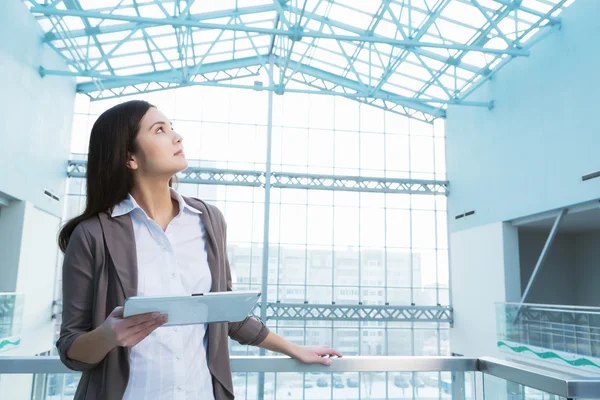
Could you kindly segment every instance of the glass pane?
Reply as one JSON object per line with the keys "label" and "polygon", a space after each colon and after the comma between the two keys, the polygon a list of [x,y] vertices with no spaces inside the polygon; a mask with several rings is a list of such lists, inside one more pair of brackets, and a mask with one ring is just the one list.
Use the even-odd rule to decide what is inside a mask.
{"label": "glass pane", "polygon": [[0,352],[19,347],[21,342],[21,337],[23,326],[23,322],[25,307],[25,298],[23,294],[9,293],[0,293]]}
{"label": "glass pane", "polygon": [[509,303],[498,303],[496,311],[499,346],[503,351],[512,352],[525,349],[530,350],[542,348],[558,353],[563,352],[576,355],[580,362],[590,365],[595,365],[594,358],[600,354],[599,338],[600,330],[600,308],[594,307],[580,307],[545,305],[521,305]]}
{"label": "glass pane", "polygon": [[524,399],[529,400],[566,400],[566,398],[521,385],[517,383],[508,381],[497,377],[484,374],[483,376],[484,382],[484,397],[502,400]]}

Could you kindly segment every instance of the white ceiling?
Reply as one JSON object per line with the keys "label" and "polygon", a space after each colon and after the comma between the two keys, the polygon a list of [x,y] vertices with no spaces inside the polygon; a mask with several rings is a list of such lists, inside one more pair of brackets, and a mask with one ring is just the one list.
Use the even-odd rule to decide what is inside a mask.
{"label": "white ceiling", "polygon": [[[564,216],[559,227],[559,232],[568,233],[584,231],[592,231],[596,230],[600,231],[600,207],[597,207],[581,211],[568,213],[568,214]],[[530,231],[548,231],[552,228],[557,216],[541,217],[541,219],[521,224],[519,224],[519,229]]]}

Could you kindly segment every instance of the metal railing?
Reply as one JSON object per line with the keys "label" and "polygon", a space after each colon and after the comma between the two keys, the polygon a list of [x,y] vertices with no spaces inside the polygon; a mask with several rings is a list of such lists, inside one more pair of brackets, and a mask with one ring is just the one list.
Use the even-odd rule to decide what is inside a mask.
{"label": "metal railing", "polygon": [[[449,392],[453,399],[465,399],[465,373],[481,373],[484,381],[488,377],[494,377],[512,383],[541,391],[545,394],[559,396],[569,399],[581,398],[592,399],[600,399],[600,377],[595,379],[559,373],[519,363],[491,358],[437,357],[368,357],[361,356],[334,359],[331,366],[315,365],[305,365],[286,357],[231,357],[231,364],[233,373],[332,373],[357,372],[361,373],[378,372],[394,373],[401,372],[452,372],[452,387]],[[57,357],[0,357],[0,374],[63,374],[72,373],[60,361]],[[486,389],[480,397],[467,397],[482,399],[490,390]]]}
{"label": "metal railing", "polygon": [[[555,358],[573,366],[585,366],[598,369],[600,375],[600,363],[596,361],[600,358],[600,308],[594,307],[582,307],[551,305],[507,303],[497,303],[497,312],[498,345],[517,351],[526,352],[532,355],[539,353],[540,357],[547,359]],[[543,349],[553,350],[553,352],[536,351],[533,347],[526,348],[514,344],[521,344]],[[560,352],[581,356],[570,359],[560,356]]]}

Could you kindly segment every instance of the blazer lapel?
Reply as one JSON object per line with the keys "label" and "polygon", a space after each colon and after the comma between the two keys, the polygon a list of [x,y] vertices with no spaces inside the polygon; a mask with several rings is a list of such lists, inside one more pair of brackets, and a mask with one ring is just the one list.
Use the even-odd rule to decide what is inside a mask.
{"label": "blazer lapel", "polygon": [[212,279],[212,285],[211,292],[220,291],[221,271],[219,267],[218,252],[218,248],[215,236],[214,225],[212,221],[213,217],[204,203],[201,201],[191,198],[184,197],[184,199],[189,206],[195,208],[201,212],[200,217],[205,230],[205,236],[207,259],[211,273]]}
{"label": "blazer lapel", "polygon": [[106,213],[100,213],[99,218],[108,252],[116,271],[120,283],[126,298],[137,295],[138,279],[138,271],[136,245],[132,222],[129,214],[113,218]]}

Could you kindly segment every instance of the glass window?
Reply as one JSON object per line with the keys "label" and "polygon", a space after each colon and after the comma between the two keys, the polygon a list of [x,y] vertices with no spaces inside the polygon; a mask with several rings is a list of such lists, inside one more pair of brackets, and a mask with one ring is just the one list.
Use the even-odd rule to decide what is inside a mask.
{"label": "glass window", "polygon": [[[272,187],[269,208],[268,287],[264,295],[268,301],[297,304],[363,306],[382,305],[399,306],[449,304],[449,282],[446,197],[440,196],[311,189],[297,189]],[[443,123],[422,123],[345,98],[302,94],[274,95],[272,142],[272,170],[315,174],[379,176],[398,178],[445,179],[445,136]],[[191,87],[154,97],[165,109],[183,137],[190,165],[208,168],[265,171],[267,128],[267,93]],[[269,326],[298,344],[330,344],[347,355],[426,355],[449,354],[448,327],[418,323],[367,321],[270,321]],[[177,188],[183,195],[198,197],[218,206],[225,215],[228,225],[228,254],[235,290],[262,290],[265,187],[180,183]],[[73,151],[86,152],[90,128],[99,114],[117,101],[85,102],[79,95],[73,127]],[[319,387],[313,377],[266,374],[265,393],[287,396],[287,386]],[[85,204],[85,185],[83,179],[69,179],[65,215],[70,217],[80,213]],[[344,375],[342,384],[335,378],[326,381],[336,397],[351,396],[348,391],[358,389],[366,375]],[[253,396],[256,392],[256,374],[236,374],[236,392]],[[258,355],[257,349],[231,343],[232,355]],[[386,380],[371,374],[372,388]],[[306,388],[303,398],[311,398],[311,392]]]}

